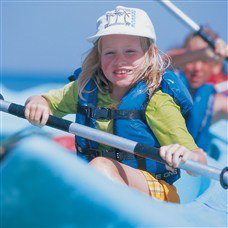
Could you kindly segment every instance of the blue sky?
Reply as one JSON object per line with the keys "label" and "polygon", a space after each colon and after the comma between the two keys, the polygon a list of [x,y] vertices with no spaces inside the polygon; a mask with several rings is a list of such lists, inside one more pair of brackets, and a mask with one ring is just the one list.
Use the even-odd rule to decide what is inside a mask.
{"label": "blue sky", "polygon": [[[121,5],[129,7],[135,7],[143,9],[148,13],[152,20],[157,34],[157,43],[159,48],[164,51],[181,45],[185,36],[191,31],[186,25],[175,17],[156,1],[56,1],[52,0],[46,1],[34,1],[1,0],[1,58],[3,77],[6,72],[17,74],[40,74],[41,76],[49,74],[53,76],[60,77],[71,74],[75,68],[81,65],[81,61],[87,51],[91,48],[91,44],[86,41],[87,37],[95,33],[96,23],[97,18],[103,14],[108,10],[114,9],[116,5]],[[208,25],[218,33],[220,37],[227,41],[227,19],[228,15],[227,10],[227,1],[198,1],[181,0],[177,1],[171,1],[191,18],[200,25]]]}

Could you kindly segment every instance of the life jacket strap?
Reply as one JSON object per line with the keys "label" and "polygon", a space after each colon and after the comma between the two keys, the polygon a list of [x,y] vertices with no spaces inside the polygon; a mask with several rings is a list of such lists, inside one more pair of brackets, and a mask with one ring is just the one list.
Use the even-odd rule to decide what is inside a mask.
{"label": "life jacket strap", "polygon": [[93,107],[83,106],[79,104],[78,103],[77,109],[77,113],[79,113],[86,116],[87,118],[102,119],[108,120],[115,119],[125,118],[130,119],[144,119],[144,111],[140,110],[116,110],[107,108],[99,107]]}
{"label": "life jacket strap", "polygon": [[138,169],[142,170],[146,170],[146,159],[141,157],[136,156],[137,161],[138,165]]}
{"label": "life jacket strap", "polygon": [[104,157],[111,158],[118,161],[126,160],[135,159],[135,156],[132,154],[118,150],[100,150],[89,148],[82,148],[78,146],[77,149],[77,153],[80,153],[85,155],[88,156],[89,160],[90,160],[96,157]]}
{"label": "life jacket strap", "polygon": [[[86,156],[89,162],[90,161],[97,157],[105,157],[110,158],[116,160],[120,162],[123,160],[129,160],[136,159],[138,163],[138,168],[140,169],[148,172],[146,168],[146,160],[147,159],[136,156],[133,155],[133,154],[122,151],[110,150],[100,150],[89,148],[85,148],[77,147],[77,152],[78,154],[82,154]],[[168,170],[162,173],[152,173],[150,172],[156,179],[160,180],[164,180],[168,177],[170,177],[177,174],[180,175],[180,170],[177,168],[173,170],[175,171],[168,171]]]}

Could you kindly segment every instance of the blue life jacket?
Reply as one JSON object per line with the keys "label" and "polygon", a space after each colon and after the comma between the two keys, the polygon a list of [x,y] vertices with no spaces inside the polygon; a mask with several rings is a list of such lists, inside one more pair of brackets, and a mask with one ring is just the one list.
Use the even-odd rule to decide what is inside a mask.
{"label": "blue life jacket", "polygon": [[[151,146],[160,147],[159,143],[145,120],[145,113],[147,105],[149,101],[146,91],[147,87],[145,82],[141,81],[134,86],[123,98],[115,111],[119,113],[130,113],[130,117],[122,117],[113,118],[113,133],[116,135]],[[94,91],[90,93],[83,93],[84,100],[78,97],[78,109],[83,107],[83,112],[86,108],[87,113],[78,111],[76,117],[76,122],[85,125],[95,128],[96,124],[96,116],[99,111],[109,111],[109,109],[96,107],[97,103],[98,88],[92,79],[87,84],[85,88],[86,91]],[[187,92],[182,83],[171,71],[166,71],[161,82],[161,88],[163,92],[170,94],[181,108],[183,114],[186,114],[192,106],[192,102],[190,94]],[[166,169],[165,165],[149,159],[140,158],[131,154],[130,159],[126,159],[127,155],[122,157],[124,158],[118,161],[135,168],[139,168],[139,164],[144,160],[145,170],[155,175],[159,179],[163,179],[170,184],[177,180],[180,176],[179,168],[172,172]],[[84,159],[88,160],[88,156],[85,156],[85,151],[89,151],[94,150],[98,151],[99,143],[77,136],[76,137],[76,144],[78,155]],[[119,151],[118,149],[114,149],[115,153],[128,154],[127,152]],[[141,117],[133,117],[138,112],[142,113]],[[102,155],[100,153],[96,156]],[[92,115],[88,115],[92,113]],[[132,114],[134,114],[132,118]]]}
{"label": "blue life jacket", "polygon": [[[174,71],[167,69],[163,75],[163,79],[161,82],[160,88],[161,88],[163,92],[169,94],[174,100],[176,104],[180,106],[182,115],[185,117],[190,109],[191,109],[193,105],[193,101],[191,96],[188,90],[188,88],[186,84],[188,82],[183,80],[183,76],[181,77],[176,77],[178,76],[172,72]],[[72,75],[67,78],[71,81],[73,81],[77,80],[82,70],[81,68],[77,68]]]}
{"label": "blue life jacket", "polygon": [[[210,127],[213,114],[214,96],[216,92],[215,87],[211,84],[204,84],[194,91],[193,98],[193,106],[191,110],[190,110],[186,119],[186,122],[188,130],[193,137],[198,147],[202,148],[205,152],[209,149],[211,136],[210,135],[209,129]],[[181,71],[177,74],[184,83],[189,90],[190,92],[190,87],[188,82],[185,76]]]}

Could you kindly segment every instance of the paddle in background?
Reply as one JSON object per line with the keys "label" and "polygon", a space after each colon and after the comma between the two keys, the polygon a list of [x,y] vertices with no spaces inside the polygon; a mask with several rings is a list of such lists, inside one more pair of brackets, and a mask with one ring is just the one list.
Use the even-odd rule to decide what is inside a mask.
{"label": "paddle in background", "polygon": [[[213,50],[215,50],[215,42],[212,37],[211,37],[206,33],[204,31],[204,27],[202,26],[200,26],[189,17],[176,6],[170,1],[168,0],[158,0],[158,2],[162,5],[175,16],[187,25],[194,33],[195,34],[199,36],[205,41],[206,41]],[[228,57],[226,57],[225,60],[228,60]]]}

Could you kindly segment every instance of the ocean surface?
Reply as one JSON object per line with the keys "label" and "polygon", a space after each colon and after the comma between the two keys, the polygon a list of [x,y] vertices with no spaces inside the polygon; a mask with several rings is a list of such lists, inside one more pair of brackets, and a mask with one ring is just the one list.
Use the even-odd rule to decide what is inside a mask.
{"label": "ocean surface", "polygon": [[1,78],[1,84],[8,89],[14,91],[20,91],[33,88],[39,86],[41,86],[47,84],[53,84],[51,83],[58,84],[64,84],[68,83],[68,76],[55,75],[49,74],[46,75],[42,73],[43,74],[30,74],[26,73],[26,74],[5,73]]}

